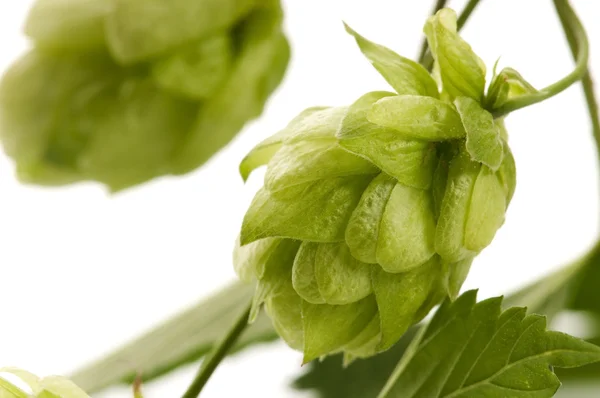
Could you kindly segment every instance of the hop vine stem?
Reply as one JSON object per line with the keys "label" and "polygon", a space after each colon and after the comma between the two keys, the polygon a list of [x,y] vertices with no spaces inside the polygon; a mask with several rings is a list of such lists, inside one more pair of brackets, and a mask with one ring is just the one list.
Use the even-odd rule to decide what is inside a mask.
{"label": "hop vine stem", "polygon": [[[419,53],[418,60],[419,63],[423,64],[426,56],[427,55],[428,45],[427,40],[424,38],[422,41]],[[447,0],[437,0],[435,5],[434,6],[432,11],[431,14],[434,15],[440,10],[446,6],[447,2]],[[430,53],[428,58],[432,60]]]}
{"label": "hop vine stem", "polygon": [[[600,157],[600,118],[598,108],[598,104],[595,93],[593,79],[587,66],[586,70],[581,80],[584,94],[592,126],[592,131],[596,147],[598,159]],[[559,13],[559,18],[572,53],[573,57],[576,59],[579,52],[579,42],[578,44],[576,33],[563,13]],[[556,5],[556,0],[554,0]]]}
{"label": "hop vine stem", "polygon": [[183,398],[194,398],[198,397],[209,379],[220,363],[235,344],[241,335],[247,327],[251,309],[251,304],[242,314],[224,338],[204,360],[196,376],[182,397]]}

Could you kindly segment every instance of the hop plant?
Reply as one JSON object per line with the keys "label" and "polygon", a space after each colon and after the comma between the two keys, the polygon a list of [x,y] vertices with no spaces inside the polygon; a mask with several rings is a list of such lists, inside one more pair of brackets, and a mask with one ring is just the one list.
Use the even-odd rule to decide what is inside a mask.
{"label": "hop plant", "polygon": [[490,111],[523,90],[532,90],[517,73],[507,69],[493,79],[494,90],[485,95],[485,65],[457,33],[455,12],[445,8],[427,21],[424,28],[435,63],[432,75],[424,67],[360,36],[347,26],[363,53],[396,92],[369,92],[347,107],[314,107],[301,112],[286,128],[256,146],[241,163],[240,170],[245,179],[254,168],[267,164],[264,186],[256,195],[245,216],[233,262],[241,279],[258,281],[253,307],[254,315],[263,302],[279,334],[293,348],[303,351],[305,362],[342,351],[347,361],[376,354],[393,346],[409,327],[423,318],[441,299],[457,296],[476,255],[489,245],[503,222],[516,184],[515,166],[502,120],[495,119]]}
{"label": "hop plant", "polygon": [[31,10],[24,30],[35,46],[7,71],[0,85],[0,137],[6,153],[15,160],[18,178],[24,182],[47,185],[60,185],[85,180],[101,181],[114,192],[162,175],[187,173],[199,166],[234,137],[247,121],[259,115],[268,97],[281,80],[289,60],[289,47],[282,31],[282,11],[278,0],[38,0]]}

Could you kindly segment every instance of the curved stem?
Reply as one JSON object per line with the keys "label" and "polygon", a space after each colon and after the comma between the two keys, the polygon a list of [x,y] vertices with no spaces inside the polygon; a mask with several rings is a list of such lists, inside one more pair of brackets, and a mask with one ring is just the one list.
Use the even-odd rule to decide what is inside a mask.
{"label": "curved stem", "polygon": [[249,305],[224,338],[216,347],[212,353],[204,360],[197,374],[189,388],[181,398],[197,398],[205,385],[215,370],[231,348],[233,347],[236,342],[248,325],[251,306]]}
{"label": "curved stem", "polygon": [[[474,10],[481,0],[469,0],[465,7],[457,17],[457,30],[459,31],[462,29]],[[429,71],[431,71],[433,67],[434,61],[433,57],[430,51],[425,51],[421,59],[420,57],[419,62]],[[425,50],[427,50],[427,42],[425,39],[424,46]]]}
{"label": "curved stem", "polygon": [[[418,58],[418,62],[422,64],[423,64],[428,48],[428,43],[426,38],[423,38],[420,49]],[[446,6],[447,0],[437,0],[431,12],[431,15],[434,15],[440,10]]]}
{"label": "curved stem", "polygon": [[538,92],[514,98],[508,101],[501,107],[494,111],[494,117],[502,117],[513,111],[541,102],[558,94],[576,82],[583,78],[587,71],[587,67],[589,56],[589,46],[587,36],[584,28],[567,0],[554,0],[555,7],[560,19],[568,28],[567,32],[571,32],[573,42],[576,43],[577,55],[577,61],[575,69],[562,79]]}
{"label": "curved stem", "polygon": [[[597,100],[595,94],[593,80],[588,67],[581,80],[588,110],[588,111],[592,125],[592,131],[596,147],[598,157],[600,158],[600,119]],[[560,13],[559,18],[562,25],[573,56],[576,59],[579,52],[579,46],[576,38],[575,33],[564,16]]]}

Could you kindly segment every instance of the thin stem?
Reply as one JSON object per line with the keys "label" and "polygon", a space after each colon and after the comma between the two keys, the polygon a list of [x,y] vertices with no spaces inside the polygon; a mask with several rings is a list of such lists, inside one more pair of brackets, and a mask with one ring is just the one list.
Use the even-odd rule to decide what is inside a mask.
{"label": "thin stem", "polygon": [[583,78],[587,70],[587,66],[589,57],[589,46],[587,36],[584,28],[567,0],[554,0],[555,7],[561,21],[568,26],[568,30],[572,36],[572,41],[576,43],[575,47],[577,50],[577,60],[575,69],[562,79],[538,92],[514,98],[508,101],[501,107],[493,112],[495,117],[502,117],[513,111],[541,102],[558,94],[576,82]]}
{"label": "thin stem", "polygon": [[[474,10],[481,0],[469,0],[465,7],[457,17],[457,30],[460,31],[464,26]],[[418,61],[429,71],[431,71],[433,67],[434,61],[433,57],[430,51],[426,51],[422,58]],[[425,49],[427,49],[427,43],[425,40]]]}
{"label": "thin stem", "polygon": [[228,333],[220,343],[216,347],[212,353],[204,360],[195,378],[182,398],[197,398],[205,385],[215,370],[231,348],[233,347],[236,342],[248,325],[248,321],[250,313],[251,306],[248,307],[236,322]]}
{"label": "thin stem", "polygon": [[470,16],[478,4],[479,4],[480,0],[469,0],[469,1],[458,17],[457,20],[457,30],[460,31],[464,26]]}
{"label": "thin stem", "polygon": [[[422,64],[423,64],[428,48],[428,43],[426,38],[423,38],[420,49],[418,58],[418,62]],[[431,15],[434,15],[440,10],[446,6],[447,0],[437,0],[431,12]]]}
{"label": "thin stem", "polygon": [[[596,147],[598,157],[600,158],[600,118],[598,108],[598,103],[595,94],[593,80],[588,67],[581,80],[583,89],[592,126],[592,130]],[[576,59],[579,52],[579,46],[576,38],[575,33],[562,13],[559,17],[573,56]]]}

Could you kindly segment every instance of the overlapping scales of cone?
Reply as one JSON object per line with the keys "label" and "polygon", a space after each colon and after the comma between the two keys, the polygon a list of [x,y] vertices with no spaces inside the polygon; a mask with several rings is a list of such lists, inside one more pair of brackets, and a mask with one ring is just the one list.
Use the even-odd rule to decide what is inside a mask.
{"label": "overlapping scales of cone", "polygon": [[289,47],[282,30],[282,9],[278,0],[36,0],[30,13],[24,30],[35,46],[6,72],[0,84],[0,139],[7,154],[15,160],[18,178],[25,182],[46,185],[60,185],[85,180],[101,181],[115,191],[167,174],[184,174],[201,165],[234,137],[247,121],[259,115],[269,95],[280,82],[288,64]]}
{"label": "overlapping scales of cone", "polygon": [[495,80],[501,95],[494,99],[484,95],[485,71],[483,64],[456,32],[455,14],[446,8],[426,22],[425,30],[435,61],[436,80],[422,66],[362,37],[348,27],[362,51],[396,92],[369,92],[346,107],[318,107],[307,109],[290,122],[286,128],[254,147],[239,167],[244,178],[258,166],[267,165],[264,187],[258,192],[246,214],[233,260],[241,279],[258,281],[254,304],[255,312],[263,302],[278,332],[290,346],[304,352],[305,361],[342,351],[348,359],[369,356],[393,346],[409,327],[423,318],[441,299],[456,297],[475,256],[489,245],[502,224],[515,187],[515,166],[501,119],[496,121],[483,104],[507,100],[510,91],[499,86],[512,82]]}

